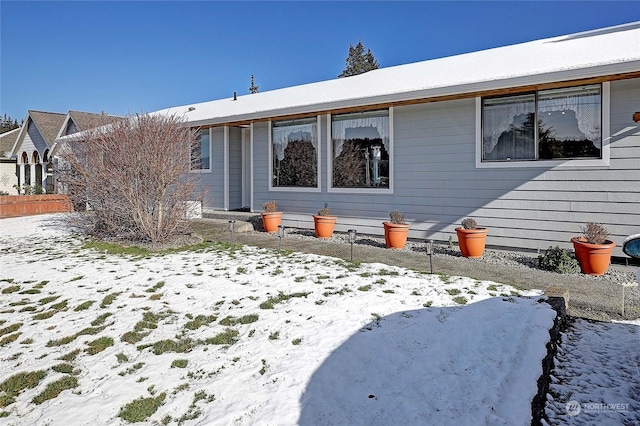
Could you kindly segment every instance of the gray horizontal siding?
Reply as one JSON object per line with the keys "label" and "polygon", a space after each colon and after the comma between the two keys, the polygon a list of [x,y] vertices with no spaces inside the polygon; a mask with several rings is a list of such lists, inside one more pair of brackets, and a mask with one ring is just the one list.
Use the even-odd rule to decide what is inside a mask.
{"label": "gray horizontal siding", "polygon": [[229,129],[229,208],[230,210],[242,208],[242,132],[240,128],[234,127]]}
{"label": "gray horizontal siding", "polygon": [[[284,222],[287,226],[312,227],[312,214],[326,202],[338,218],[336,229],[341,232],[354,227],[361,233],[381,234],[383,221],[391,210],[402,210],[412,225],[411,238],[430,238],[447,241],[463,218],[473,216],[481,225],[491,228],[487,244],[517,248],[544,249],[551,245],[570,246],[570,237],[580,234],[580,227],[587,221],[603,222],[619,245],[628,234],[640,232],[640,127],[630,119],[640,101],[640,79],[611,82],[610,129],[610,166],[597,168],[576,167],[561,169],[550,167],[504,168],[475,168],[475,101],[471,99],[400,107],[394,110],[394,194],[355,194],[327,193],[326,157],[322,157],[321,193],[291,192],[267,192],[268,126],[257,127],[254,136],[255,200],[276,199],[281,210],[285,211]],[[325,123],[323,118],[322,152],[326,152]],[[613,255],[622,256],[619,246]]]}
{"label": "gray horizontal siding", "polygon": [[224,128],[213,128],[210,141],[211,145],[211,172],[204,172],[200,174],[200,185],[205,191],[203,202],[204,208],[220,210],[224,209]]}

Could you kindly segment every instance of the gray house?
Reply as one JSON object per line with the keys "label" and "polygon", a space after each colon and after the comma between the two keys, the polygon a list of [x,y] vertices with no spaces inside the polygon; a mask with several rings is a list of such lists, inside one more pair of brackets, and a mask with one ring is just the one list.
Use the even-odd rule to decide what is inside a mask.
{"label": "gray house", "polygon": [[[312,228],[312,215],[326,203],[338,218],[337,231],[356,228],[359,233],[382,234],[382,223],[393,209],[403,211],[411,225],[411,238],[447,241],[464,217],[474,217],[481,226],[490,227],[488,245],[525,249],[545,249],[551,245],[567,246],[586,221],[600,222],[608,228],[619,245],[626,236],[640,231],[640,125],[632,119],[640,109],[640,21],[629,24],[427,61],[375,70],[361,75],[156,111],[184,116],[188,125],[199,128],[201,159],[196,170],[208,192],[203,207],[210,210],[260,209],[264,201],[276,199],[285,226]],[[618,247],[615,256],[623,255]]]}

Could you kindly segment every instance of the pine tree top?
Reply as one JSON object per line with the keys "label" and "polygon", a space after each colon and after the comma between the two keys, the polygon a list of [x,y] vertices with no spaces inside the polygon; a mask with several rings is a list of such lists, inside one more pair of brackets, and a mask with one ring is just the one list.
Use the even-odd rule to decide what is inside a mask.
{"label": "pine tree top", "polygon": [[361,74],[379,68],[379,64],[370,49],[366,48],[366,53],[365,48],[361,40],[360,40],[356,46],[350,45],[345,68],[338,77],[346,77]]}

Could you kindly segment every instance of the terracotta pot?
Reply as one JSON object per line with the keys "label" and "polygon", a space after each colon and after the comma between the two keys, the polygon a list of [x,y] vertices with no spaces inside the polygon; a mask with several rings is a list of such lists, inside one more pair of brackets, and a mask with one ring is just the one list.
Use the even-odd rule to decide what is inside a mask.
{"label": "terracotta pot", "polygon": [[574,247],[576,257],[580,265],[582,273],[592,275],[603,275],[607,270],[610,264],[611,256],[613,250],[616,245],[613,241],[608,240],[603,244],[593,244],[587,243],[585,237],[575,237],[571,239]]}
{"label": "terracotta pot", "polygon": [[465,229],[460,227],[456,229],[460,251],[464,257],[473,258],[480,258],[484,252],[487,234],[489,229],[487,228]]}
{"label": "terracotta pot", "polygon": [[262,212],[261,215],[263,223],[263,226],[266,232],[274,233],[278,231],[278,226],[281,224],[282,212]]}
{"label": "terracotta pot", "polygon": [[383,222],[385,233],[385,242],[387,248],[393,248],[402,249],[406,243],[407,238],[410,225],[408,224],[396,224],[389,222]]}
{"label": "terracotta pot", "polygon": [[315,234],[317,238],[322,238],[324,239],[331,238],[334,231],[334,229],[337,218],[336,216],[324,216],[314,215],[314,222]]}

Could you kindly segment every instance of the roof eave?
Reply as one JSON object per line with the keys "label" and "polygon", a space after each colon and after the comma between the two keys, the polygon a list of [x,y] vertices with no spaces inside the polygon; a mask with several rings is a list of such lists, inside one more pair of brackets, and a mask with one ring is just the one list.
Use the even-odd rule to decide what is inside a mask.
{"label": "roof eave", "polygon": [[625,62],[564,70],[552,71],[543,74],[525,75],[493,80],[489,80],[450,86],[432,88],[353,99],[346,99],[338,101],[312,104],[260,111],[250,113],[209,118],[200,120],[186,121],[190,126],[218,126],[230,123],[261,121],[274,117],[316,113],[347,108],[365,107],[370,105],[398,103],[423,99],[470,94],[495,90],[549,83],[584,79],[640,72],[640,59]]}

